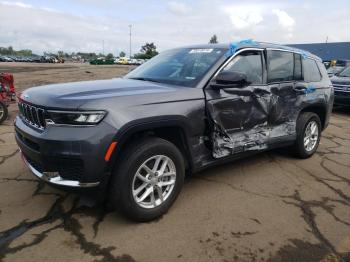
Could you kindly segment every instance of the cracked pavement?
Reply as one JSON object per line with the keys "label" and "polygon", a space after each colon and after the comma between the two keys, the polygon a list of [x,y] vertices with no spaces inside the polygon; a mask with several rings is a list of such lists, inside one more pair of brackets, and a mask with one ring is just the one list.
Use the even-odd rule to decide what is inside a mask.
{"label": "cracked pavement", "polygon": [[[23,164],[14,138],[12,121],[17,109],[12,105],[9,119],[0,128],[0,261],[75,261],[79,260],[92,261],[350,261],[350,110],[341,108],[333,112],[329,127],[323,132],[320,147],[312,158],[305,160],[296,159],[284,149],[275,150],[204,171],[188,178],[178,199],[166,215],[150,223],[133,223],[101,206],[95,207],[84,207],[79,196],[54,189],[33,177]],[[94,66],[76,65],[68,69],[62,65],[50,70],[50,65],[45,65],[45,76],[42,70],[30,70],[23,65],[15,72],[16,85],[22,90],[29,84],[56,81],[50,78],[50,72],[59,74],[62,79],[71,72],[80,80],[78,72],[90,71],[96,79],[124,73],[117,67],[104,67],[102,76]]]}

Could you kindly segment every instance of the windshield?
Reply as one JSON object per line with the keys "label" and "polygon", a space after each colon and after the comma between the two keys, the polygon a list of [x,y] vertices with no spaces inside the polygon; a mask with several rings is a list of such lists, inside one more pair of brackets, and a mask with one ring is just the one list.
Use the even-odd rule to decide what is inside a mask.
{"label": "windshield", "polygon": [[344,67],[341,67],[336,66],[332,67],[329,67],[327,70],[328,73],[334,73],[332,74],[340,72]]}
{"label": "windshield", "polygon": [[222,57],[225,52],[225,49],[213,48],[202,49],[196,48],[184,48],[180,49],[176,49],[163,52],[137,68],[125,76],[126,78],[157,82],[184,86],[189,87],[194,87],[204,76],[215,63]]}
{"label": "windshield", "polygon": [[339,76],[344,77],[350,77],[350,66],[348,66],[348,67],[343,70],[343,71],[339,73]]}

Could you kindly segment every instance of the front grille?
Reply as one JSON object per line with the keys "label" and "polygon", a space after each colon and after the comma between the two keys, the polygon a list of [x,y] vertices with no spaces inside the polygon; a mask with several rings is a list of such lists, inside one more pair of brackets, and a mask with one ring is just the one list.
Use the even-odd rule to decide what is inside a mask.
{"label": "front grille", "polygon": [[350,85],[343,85],[337,84],[333,84],[334,90],[336,92],[350,92]]}
{"label": "front grille", "polygon": [[31,105],[28,104],[22,101],[21,100],[18,104],[19,110],[22,117],[26,122],[35,127],[40,129],[44,129],[45,127],[45,110],[41,108]]}

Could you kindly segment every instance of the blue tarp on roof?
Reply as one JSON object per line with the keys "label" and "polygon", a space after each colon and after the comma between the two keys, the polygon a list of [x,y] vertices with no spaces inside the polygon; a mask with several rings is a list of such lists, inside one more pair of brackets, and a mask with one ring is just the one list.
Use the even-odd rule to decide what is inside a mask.
{"label": "blue tarp on roof", "polygon": [[318,56],[323,60],[325,61],[330,60],[350,60],[350,42],[333,42],[331,43],[322,43],[300,44],[289,44],[288,46],[294,47],[300,49],[305,50],[313,54]]}

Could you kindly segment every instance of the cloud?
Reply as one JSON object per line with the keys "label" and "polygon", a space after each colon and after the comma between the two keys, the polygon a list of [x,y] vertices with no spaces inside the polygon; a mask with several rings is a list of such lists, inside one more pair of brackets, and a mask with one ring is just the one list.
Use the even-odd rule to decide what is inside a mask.
{"label": "cloud", "polygon": [[[285,2],[281,3],[276,0],[267,0],[262,4],[258,2],[247,4],[233,0],[211,0],[191,1],[190,5],[184,0],[178,0],[167,2],[156,0],[143,0],[123,2],[116,0],[118,8],[107,8],[102,10],[102,5],[98,8],[92,3],[103,2],[96,0],[74,0],[75,4],[67,0],[61,0],[58,4],[51,1],[41,1],[45,7],[38,5],[39,1],[19,0],[20,2],[0,1],[0,15],[1,19],[0,34],[0,46],[12,46],[16,49],[30,48],[36,53],[64,51],[69,52],[102,52],[102,42],[104,41],[105,53],[111,52],[117,54],[121,51],[129,51],[129,24],[132,24],[132,51],[136,53],[145,42],[154,42],[160,51],[171,48],[200,43],[207,43],[213,34],[217,34],[219,42],[224,43],[251,38],[255,40],[282,43],[324,42],[328,34],[330,41],[348,41],[350,37],[350,18],[348,14],[350,3],[344,2],[344,8],[340,9],[331,8],[333,4],[326,2],[313,6],[313,14],[302,8],[296,8],[294,4]],[[319,15],[327,7],[327,19],[319,19]],[[78,1],[86,5],[77,5]],[[106,0],[110,5],[113,0]],[[33,3],[32,7],[26,3]]]}
{"label": "cloud", "polygon": [[286,12],[282,10],[278,9],[273,9],[272,12],[274,14],[278,17],[279,24],[283,27],[288,28],[286,29],[291,29],[294,25],[295,24],[295,20]]}
{"label": "cloud", "polygon": [[33,8],[33,6],[31,5],[20,2],[15,2],[1,1],[0,3],[4,5],[13,6],[15,6],[25,8]]}
{"label": "cloud", "polygon": [[279,25],[286,30],[286,33],[284,34],[283,35],[285,39],[292,39],[293,37],[293,31],[295,23],[295,20],[285,11],[278,9],[274,9],[273,8],[272,13],[277,16]]}
{"label": "cloud", "polygon": [[172,1],[170,2],[169,2],[167,7],[170,12],[176,15],[187,15],[190,10],[189,6],[186,5],[186,4],[179,2]]}
{"label": "cloud", "polygon": [[242,5],[244,6],[234,5],[236,6],[225,7],[223,8],[226,13],[228,14],[233,26],[238,29],[246,29],[246,28],[255,26],[259,24],[264,21],[261,10],[257,7],[252,6],[248,6]]}

